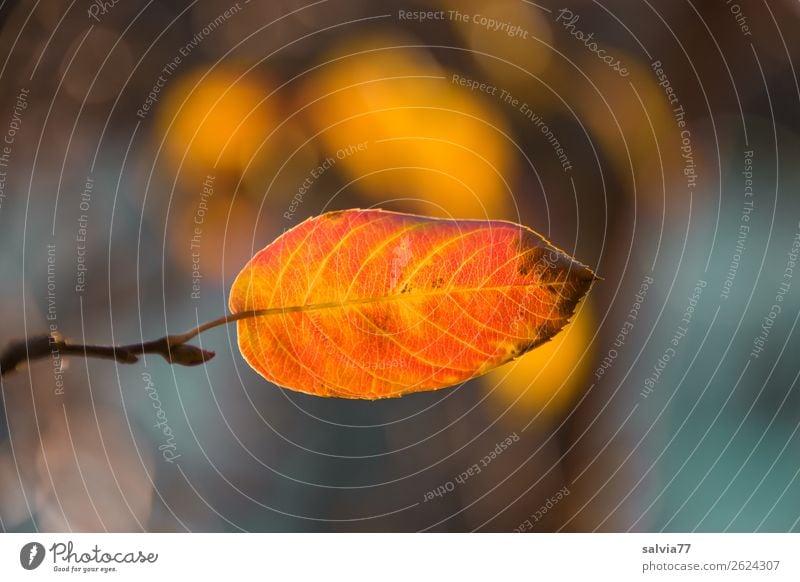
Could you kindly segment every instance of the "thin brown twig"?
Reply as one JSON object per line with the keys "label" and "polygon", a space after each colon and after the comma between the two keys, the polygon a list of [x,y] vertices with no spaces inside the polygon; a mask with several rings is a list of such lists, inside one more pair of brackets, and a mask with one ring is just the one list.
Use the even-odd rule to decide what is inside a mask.
{"label": "thin brown twig", "polygon": [[170,335],[151,341],[120,346],[83,345],[64,338],[58,333],[46,334],[12,342],[0,354],[0,378],[7,376],[30,362],[48,357],[79,356],[114,360],[118,363],[131,364],[138,362],[140,356],[144,354],[161,355],[168,363],[189,366],[204,364],[215,356],[215,352],[202,349],[187,343],[204,331],[244,319],[281,314],[321,310],[353,304],[372,302],[376,299],[362,299],[347,302],[316,304],[244,311],[224,316],[203,324],[183,334]]}
{"label": "thin brown twig", "polygon": [[138,362],[140,356],[144,354],[161,355],[168,363],[190,366],[201,364],[215,357],[215,353],[186,343],[204,331],[250,317],[273,314],[283,310],[272,309],[247,311],[221,317],[182,334],[166,336],[156,340],[119,346],[86,345],[73,342],[56,333],[46,334],[12,342],[0,353],[0,377],[4,377],[19,369],[25,364],[48,357],[79,356],[114,360],[118,363],[131,364]]}

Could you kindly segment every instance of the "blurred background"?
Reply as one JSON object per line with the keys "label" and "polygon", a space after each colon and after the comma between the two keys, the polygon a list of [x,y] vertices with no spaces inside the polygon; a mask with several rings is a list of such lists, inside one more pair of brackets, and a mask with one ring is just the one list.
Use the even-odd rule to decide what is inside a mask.
{"label": "blurred background", "polygon": [[321,399],[272,386],[250,369],[238,353],[234,328],[217,328],[199,340],[218,357],[204,368],[177,368],[153,357],[131,367],[100,360],[45,359],[2,379],[3,413],[0,417],[0,530],[16,531],[800,531],[800,414],[797,252],[800,248],[800,89],[796,75],[798,2],[581,1],[474,0],[462,1],[270,0],[143,1],[0,3],[0,343],[53,330],[85,343],[122,344],[177,333],[226,313],[229,285],[251,256],[288,228],[327,210],[375,207],[447,217],[509,219],[530,226],[602,275],[572,321],[553,341],[505,367],[453,389],[376,402]]}

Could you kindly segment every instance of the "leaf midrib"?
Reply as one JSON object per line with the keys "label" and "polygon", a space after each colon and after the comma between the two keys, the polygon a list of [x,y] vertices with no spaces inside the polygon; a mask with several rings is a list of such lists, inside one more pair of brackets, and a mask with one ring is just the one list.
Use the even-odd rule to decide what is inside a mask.
{"label": "leaf midrib", "polygon": [[440,290],[432,290],[424,292],[406,293],[376,297],[369,297],[336,302],[330,302],[298,306],[276,307],[241,311],[233,314],[250,313],[254,316],[261,316],[291,313],[300,313],[312,311],[320,311],[330,309],[342,309],[362,305],[397,301],[414,298],[424,298],[459,293],[476,293],[490,291],[501,291],[510,289],[535,287],[539,288],[559,286],[564,286],[565,282],[539,283],[508,285],[488,287],[466,288],[455,288]]}

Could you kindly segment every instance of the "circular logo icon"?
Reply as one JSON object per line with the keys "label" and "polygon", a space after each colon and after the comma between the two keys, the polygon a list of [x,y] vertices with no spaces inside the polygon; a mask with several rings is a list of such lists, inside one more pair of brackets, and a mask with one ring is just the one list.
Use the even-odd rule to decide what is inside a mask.
{"label": "circular logo icon", "polygon": [[37,542],[29,542],[23,546],[20,552],[20,562],[23,568],[27,570],[32,570],[41,565],[45,557],[45,549],[43,545]]}

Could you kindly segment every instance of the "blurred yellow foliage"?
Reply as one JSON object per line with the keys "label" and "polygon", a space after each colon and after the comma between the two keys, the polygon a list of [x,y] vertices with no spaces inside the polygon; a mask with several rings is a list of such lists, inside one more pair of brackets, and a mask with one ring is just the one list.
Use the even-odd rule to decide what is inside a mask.
{"label": "blurred yellow foliage", "polygon": [[[549,47],[553,42],[551,28],[544,12],[519,0],[446,0],[442,3],[450,10],[457,10],[472,16],[466,21],[456,20],[452,23],[465,42],[467,47],[473,51],[473,56],[479,66],[483,69],[482,73],[499,86],[514,93],[516,97],[530,97],[529,88],[539,89],[530,75],[539,75],[552,61],[552,51]],[[508,23],[508,27],[496,29],[486,21],[498,26]]]}
{"label": "blurred yellow foliage", "polygon": [[247,163],[269,134],[275,122],[274,104],[269,100],[263,101],[269,92],[262,82],[251,74],[240,79],[237,71],[217,67],[208,71],[201,70],[178,79],[171,85],[163,104],[159,109],[159,126],[165,138],[166,151],[173,163],[185,165],[188,171],[198,168],[206,169],[212,167],[222,171],[239,172]]}
{"label": "blurred yellow foliage", "polygon": [[[590,56],[583,59],[581,66],[596,87],[595,99],[586,98],[585,83],[572,83],[570,102],[575,103],[578,116],[587,127],[621,176],[630,177],[632,170],[639,173],[638,179],[644,183],[639,191],[640,199],[660,207],[662,203],[659,175],[661,171],[659,164],[664,164],[664,173],[671,174],[680,171],[680,157],[672,154],[679,152],[680,136],[673,114],[655,75],[631,55],[619,51],[630,73],[627,83],[623,83],[605,64]],[[640,178],[644,171],[648,172],[647,179]]]}
{"label": "blurred yellow foliage", "polygon": [[[324,65],[307,83],[304,96],[309,119],[320,138],[327,153],[350,178],[357,181],[360,192],[375,204],[395,198],[411,198],[410,209],[432,215],[479,218],[514,218],[511,191],[512,147],[503,134],[507,129],[501,117],[485,96],[453,83],[452,77],[422,48],[380,48],[395,45],[414,45],[412,40],[383,37],[380,46],[374,39],[342,47],[335,53],[339,59]],[[358,152],[348,154],[348,147],[365,144]]]}
{"label": "blurred yellow foliage", "polygon": [[496,369],[482,377],[487,389],[503,408],[516,401],[511,410],[514,414],[521,414],[531,418],[540,413],[542,421],[552,421],[560,418],[579,398],[588,385],[586,378],[592,358],[591,352],[586,353],[596,326],[594,314],[585,303],[576,314],[572,322],[551,340],[511,363]]}

